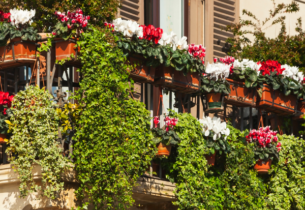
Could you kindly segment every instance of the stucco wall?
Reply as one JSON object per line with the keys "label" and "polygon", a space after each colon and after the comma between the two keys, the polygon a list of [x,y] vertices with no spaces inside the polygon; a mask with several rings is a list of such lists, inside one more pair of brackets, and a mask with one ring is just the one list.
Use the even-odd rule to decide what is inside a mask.
{"label": "stucco wall", "polygon": [[[265,32],[267,37],[273,38],[277,36],[280,31],[280,24],[277,24],[273,26],[271,26],[272,20],[273,20],[277,17],[282,16],[286,16],[286,21],[285,19],[286,24],[287,32],[290,35],[294,35],[298,33],[295,30],[297,20],[300,16],[302,18],[303,22],[305,21],[305,0],[296,2],[299,4],[300,10],[300,11],[296,13],[285,13],[277,15],[275,18],[270,20],[263,28],[262,26],[263,32]],[[274,6],[272,0],[240,0],[240,16],[242,19],[246,19],[253,20],[252,18],[248,18],[248,16],[244,15],[241,14],[244,9],[249,11],[257,17],[261,22],[266,19],[269,15],[269,10],[273,10]],[[291,1],[293,0],[275,0],[275,4],[283,3],[287,4],[292,2]],[[250,39],[253,40],[253,36],[248,35]],[[305,28],[305,22],[303,25],[303,31]]]}

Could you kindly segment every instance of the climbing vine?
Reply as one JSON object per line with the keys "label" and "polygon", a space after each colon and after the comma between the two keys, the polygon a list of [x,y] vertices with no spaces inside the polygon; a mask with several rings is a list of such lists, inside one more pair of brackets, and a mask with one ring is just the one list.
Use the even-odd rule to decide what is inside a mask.
{"label": "climbing vine", "polygon": [[156,153],[156,149],[152,140],[153,136],[150,127],[150,120],[149,113],[145,108],[144,104],[128,97],[129,91],[132,87],[128,81],[128,75],[126,60],[122,52],[115,44],[116,37],[107,29],[100,31],[94,28],[92,31],[83,33],[81,40],[77,42],[81,49],[81,54],[80,58],[83,65],[80,71],[83,78],[80,84],[80,88],[75,98],[77,99],[82,109],[80,116],[76,123],[77,130],[73,138],[75,142],[73,154],[75,161],[78,178],[80,186],[76,192],[79,200],[83,202],[81,208],[85,208],[92,203],[95,209],[127,209],[133,204],[132,190],[136,183],[138,178],[142,175],[149,166],[152,158]]}

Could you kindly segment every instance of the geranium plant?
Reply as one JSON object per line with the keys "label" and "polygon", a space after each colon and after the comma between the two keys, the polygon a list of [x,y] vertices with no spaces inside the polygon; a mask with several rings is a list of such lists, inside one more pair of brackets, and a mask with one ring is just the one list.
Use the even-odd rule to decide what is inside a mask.
{"label": "geranium plant", "polygon": [[274,160],[274,156],[277,160],[279,157],[279,153],[281,149],[281,144],[282,143],[278,142],[277,131],[274,131],[270,130],[270,126],[266,126],[268,127],[262,127],[257,130],[254,129],[250,131],[249,135],[246,136],[246,138],[247,142],[255,145],[254,150],[255,157],[256,161],[261,160],[267,161],[269,159]]}
{"label": "geranium plant", "polygon": [[158,128],[158,123],[159,125],[160,121],[158,117],[154,117],[154,121],[153,119],[154,125],[155,127],[152,129],[154,136],[153,142],[156,144],[163,143],[161,144],[168,145],[175,145],[179,143],[180,139],[179,137],[174,130],[174,128],[176,125],[178,121],[178,119],[176,118],[172,118],[168,116],[165,115],[165,120],[164,118],[165,124],[166,125],[162,128]]}
{"label": "geranium plant", "polygon": [[230,134],[230,130],[227,126],[226,122],[221,122],[221,119],[216,117],[211,118],[209,117],[204,117],[198,121],[201,123],[202,129],[202,133],[206,138],[206,144],[209,149],[209,154],[215,154],[216,150],[221,156],[222,152],[227,153],[231,151],[231,148],[229,144],[226,140],[228,135]]}
{"label": "geranium plant", "polygon": [[11,109],[11,107],[14,96],[14,95],[9,96],[9,93],[7,92],[2,92],[1,90],[0,95],[0,130],[0,134],[7,134],[8,128],[8,126],[6,122],[5,121],[9,119],[12,114],[10,107]]}
{"label": "geranium plant", "polygon": [[23,40],[35,41],[41,39],[41,37],[37,32],[37,30],[30,26],[32,19],[35,15],[35,10],[23,10],[13,9],[8,13],[3,13],[3,11],[0,11],[1,16],[0,19],[1,20],[0,25],[0,46],[5,46],[8,42],[8,41],[19,37]]}
{"label": "geranium plant", "polygon": [[73,12],[69,11],[65,12],[55,11],[55,15],[58,19],[58,21],[52,33],[53,36],[58,37],[64,38],[66,40],[70,38],[78,38],[82,32],[83,33],[86,30],[88,25],[88,21],[90,20],[90,16],[86,16],[81,9],[77,9],[77,10]]}
{"label": "geranium plant", "polygon": [[208,93],[212,92],[216,93],[220,93],[229,94],[231,91],[229,83],[225,79],[229,77],[230,71],[230,65],[229,65],[219,62],[211,64],[210,63],[208,64],[205,71],[206,75],[202,77],[202,88],[203,92]]}

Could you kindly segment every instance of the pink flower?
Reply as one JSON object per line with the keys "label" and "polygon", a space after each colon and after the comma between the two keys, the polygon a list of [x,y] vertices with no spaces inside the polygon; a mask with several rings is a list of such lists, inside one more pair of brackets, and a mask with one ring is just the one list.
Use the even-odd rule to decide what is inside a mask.
{"label": "pink flower", "polygon": [[217,61],[217,58],[214,58],[214,63],[218,62]]}
{"label": "pink flower", "polygon": [[278,137],[276,136],[273,137],[273,142],[277,142],[278,141]]}
{"label": "pink flower", "polygon": [[71,22],[73,23],[71,24],[73,24],[77,23],[76,22],[75,18],[74,20],[73,18]]}
{"label": "pink flower", "polygon": [[69,24],[67,24],[68,29],[71,29],[73,27]]}
{"label": "pink flower", "polygon": [[86,27],[88,23],[89,22],[85,21],[82,23],[82,27]]}
{"label": "pink flower", "polygon": [[172,118],[171,123],[173,126],[177,126],[176,125],[178,121],[178,119],[174,118]]}
{"label": "pink flower", "polygon": [[56,36],[58,34],[56,32],[52,32],[52,35]]}
{"label": "pink flower", "polygon": [[155,119],[153,121],[155,125],[155,129],[156,128],[160,121],[158,117],[157,116],[153,118]]}
{"label": "pink flower", "polygon": [[89,20],[90,20],[90,16],[86,16],[86,19]]}

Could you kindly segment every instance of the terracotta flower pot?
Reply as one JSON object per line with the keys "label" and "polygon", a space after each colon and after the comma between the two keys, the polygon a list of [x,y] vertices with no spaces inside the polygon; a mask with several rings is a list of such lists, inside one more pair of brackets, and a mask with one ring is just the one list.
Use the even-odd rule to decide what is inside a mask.
{"label": "terracotta flower pot", "polygon": [[76,44],[76,40],[72,39],[67,40],[59,39],[55,39],[55,50],[56,60],[60,61],[61,60],[69,58],[71,58],[71,55],[75,56],[73,60],[77,60],[77,55],[80,51],[80,47],[75,47]]}
{"label": "terracotta flower pot", "polygon": [[199,73],[187,73],[187,75],[184,75],[182,71],[177,71],[172,67],[166,67],[162,65],[156,68],[156,70],[154,84],[158,86],[167,87],[173,90],[176,90],[182,93],[194,93],[199,91],[199,82],[200,76],[199,78]]}
{"label": "terracotta flower pot", "polygon": [[6,142],[4,140],[5,138],[6,140],[7,136],[6,134],[0,134],[0,144],[5,144]]}
{"label": "terracotta flower pot", "polygon": [[169,156],[171,151],[171,145],[165,145],[161,143],[159,143],[158,147],[158,151],[157,155],[158,157],[163,156]]}
{"label": "terracotta flower pot", "polygon": [[255,107],[256,105],[257,97],[257,93],[256,89],[252,88],[246,88],[244,82],[236,81],[235,81],[232,79],[227,79],[228,83],[229,81],[231,91],[229,95],[225,97],[225,103],[241,107]]}
{"label": "terracotta flower pot", "polygon": [[[11,40],[9,44],[6,46],[0,47],[0,66],[7,67],[17,66],[16,65],[16,61],[23,63],[32,63],[35,61],[36,57],[36,53],[37,47],[35,42],[26,41],[22,41],[21,38],[16,38],[12,40]],[[20,64],[21,63],[17,64],[20,65]]]}
{"label": "terracotta flower pot", "polygon": [[205,155],[206,159],[207,159],[208,165],[214,166],[215,165],[216,151],[214,154],[210,155]]}
{"label": "terracotta flower pot", "polygon": [[264,84],[262,91],[262,97],[258,100],[257,105],[260,108],[264,109],[264,110],[276,113],[280,115],[289,115],[293,114],[296,110],[297,104],[297,98],[295,95],[291,94],[287,96],[285,96],[283,92],[277,90],[273,90],[270,86]]}
{"label": "terracotta flower pot", "polygon": [[155,67],[150,67],[145,65],[145,59],[143,56],[137,55],[133,54],[135,55],[132,55],[128,56],[128,59],[132,65],[136,65],[134,69],[130,71],[130,79],[131,77],[134,81],[145,82],[154,82],[155,74]]}
{"label": "terracotta flower pot", "polygon": [[270,168],[272,160],[270,159],[266,160],[268,161],[258,160],[254,167],[255,171],[256,169],[259,174],[263,174],[268,173],[268,171]]}

